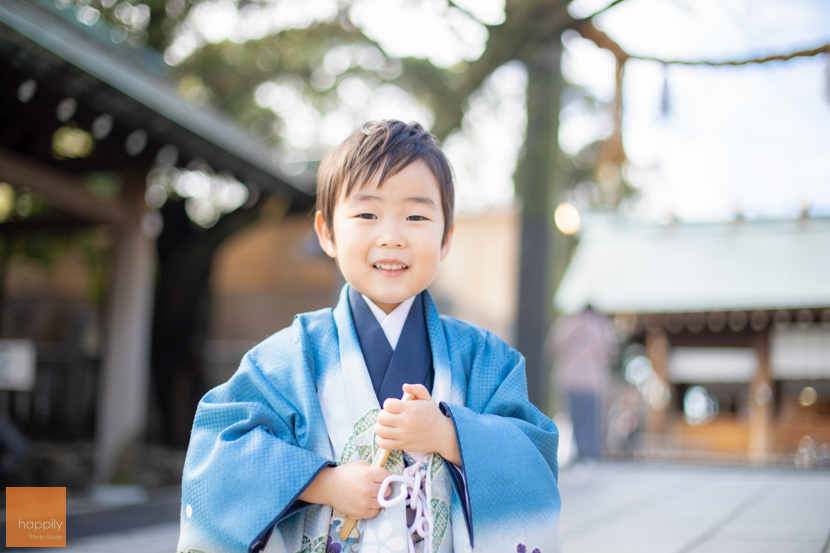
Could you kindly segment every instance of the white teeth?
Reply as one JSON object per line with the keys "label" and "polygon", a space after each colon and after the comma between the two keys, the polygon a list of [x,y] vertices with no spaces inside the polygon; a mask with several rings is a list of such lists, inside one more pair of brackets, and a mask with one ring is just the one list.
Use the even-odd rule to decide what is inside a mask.
{"label": "white teeth", "polygon": [[387,270],[400,270],[408,268],[408,265],[398,264],[377,263],[373,265],[376,269]]}

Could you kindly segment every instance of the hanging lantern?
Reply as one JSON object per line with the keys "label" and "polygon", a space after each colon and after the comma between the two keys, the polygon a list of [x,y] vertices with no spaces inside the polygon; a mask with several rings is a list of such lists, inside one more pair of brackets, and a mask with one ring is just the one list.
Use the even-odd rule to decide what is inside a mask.
{"label": "hanging lantern", "polygon": [[71,97],[67,97],[59,103],[56,109],[56,116],[59,121],[66,122],[70,120],[75,114],[77,107],[77,101]]}
{"label": "hanging lantern", "polygon": [[663,64],[663,68],[664,80],[662,89],[661,100],[661,106],[660,108],[662,117],[668,117],[670,112],[670,103],[669,96],[670,94],[669,87],[668,70],[669,64]]}
{"label": "hanging lantern", "polygon": [[31,100],[35,93],[37,89],[37,82],[32,79],[28,79],[23,81],[18,88],[17,95],[18,93],[18,99],[23,103],[27,103]]}
{"label": "hanging lantern", "polygon": [[146,132],[140,129],[138,129],[129,134],[125,142],[125,151],[131,156],[137,156],[142,152],[147,144],[148,137]]}
{"label": "hanging lantern", "polygon": [[107,114],[100,114],[93,122],[91,127],[92,133],[97,139],[101,140],[108,136],[113,127],[113,119],[111,115]]}

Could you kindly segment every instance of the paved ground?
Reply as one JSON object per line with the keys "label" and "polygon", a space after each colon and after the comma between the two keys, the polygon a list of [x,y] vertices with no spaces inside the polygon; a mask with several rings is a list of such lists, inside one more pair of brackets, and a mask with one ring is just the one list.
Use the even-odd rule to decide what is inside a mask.
{"label": "paved ground", "polygon": [[[563,471],[560,480],[563,508],[560,529],[565,553],[830,553],[830,472],[624,463],[601,463],[573,467]],[[128,551],[144,553],[174,553],[178,535],[176,489],[152,495],[148,503],[117,509],[83,501],[69,505],[68,546],[64,549],[42,549],[38,551],[93,553]]]}
{"label": "paved ground", "polygon": [[[112,490],[90,494],[89,496],[70,498],[67,503],[67,548],[38,548],[33,551],[44,551],[103,553],[115,551],[129,551],[139,553],[174,553],[178,537],[178,521],[180,509],[180,490],[176,488],[156,489],[149,493],[131,488],[121,490]],[[6,550],[19,552],[32,551],[30,548],[15,548]],[[0,531],[5,537],[5,513],[0,521],[3,525]]]}
{"label": "paved ground", "polygon": [[560,530],[565,553],[830,553],[830,472],[802,472],[793,470],[635,464],[606,464],[591,466],[576,466],[563,473],[560,486],[563,502]]}

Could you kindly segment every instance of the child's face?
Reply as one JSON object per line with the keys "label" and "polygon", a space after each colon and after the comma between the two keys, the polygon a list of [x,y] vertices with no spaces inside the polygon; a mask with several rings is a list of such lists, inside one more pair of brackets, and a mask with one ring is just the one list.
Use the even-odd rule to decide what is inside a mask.
{"label": "child's face", "polygon": [[328,255],[336,259],[346,281],[388,313],[403,301],[423,291],[435,278],[440,262],[448,255],[452,234],[452,226],[443,245],[442,241],[444,221],[438,182],[429,168],[423,161],[417,160],[393,176],[386,179],[380,188],[373,182],[338,201],[333,214],[333,238],[320,212],[316,214],[315,227],[321,246]]}

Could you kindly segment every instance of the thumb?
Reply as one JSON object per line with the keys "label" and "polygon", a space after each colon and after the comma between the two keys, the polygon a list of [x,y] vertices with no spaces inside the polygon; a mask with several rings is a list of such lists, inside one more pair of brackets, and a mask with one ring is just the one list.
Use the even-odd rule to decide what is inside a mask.
{"label": "thumb", "polygon": [[402,388],[404,393],[408,393],[412,395],[411,399],[426,400],[432,399],[431,398],[430,394],[426,387],[421,384],[404,384]]}

